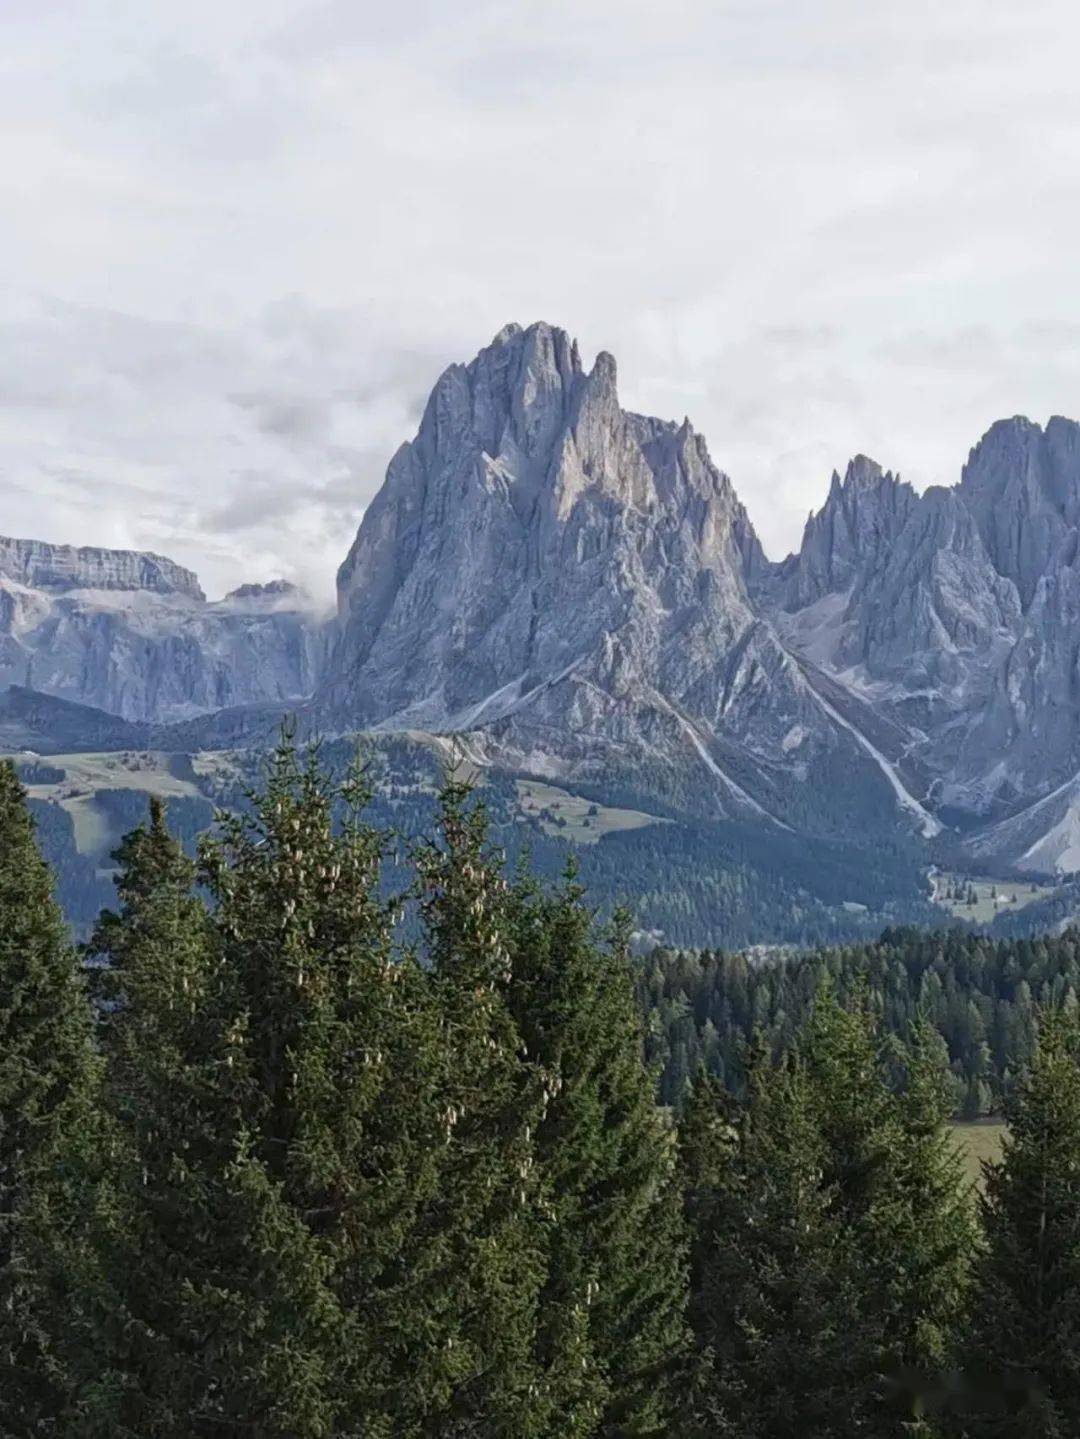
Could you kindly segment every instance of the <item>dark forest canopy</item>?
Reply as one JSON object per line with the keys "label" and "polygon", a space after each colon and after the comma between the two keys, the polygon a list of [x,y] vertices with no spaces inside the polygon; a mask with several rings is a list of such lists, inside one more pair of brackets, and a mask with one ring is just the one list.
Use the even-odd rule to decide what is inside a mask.
{"label": "dark forest canopy", "polygon": [[[633,958],[626,916],[599,922],[571,871],[552,882],[491,844],[486,810],[464,784],[445,783],[429,829],[398,836],[372,821],[362,772],[334,778],[284,740],[245,806],[197,844],[158,799],[119,845],[115,909],[101,913],[85,953],[71,945],[14,768],[0,764],[0,1427],[15,1439],[50,1433],[84,1439],[222,1439],[243,1432],[269,1439],[757,1439],[1001,1439],[1018,1433],[1064,1439],[1080,1426],[1075,1366],[1080,1210],[1080,1046],[1072,937],[1029,944],[892,930],[878,944],[774,963],[708,953]],[[978,1198],[948,1123],[964,1080],[951,1044],[1000,1064],[1008,1136]],[[678,1113],[659,1105],[647,1053],[666,1049]],[[395,842],[403,889],[387,893],[383,858]],[[680,1079],[702,1054],[718,1073]]]}
{"label": "dark forest canopy", "polygon": [[742,1049],[756,1031],[775,1056],[791,1047],[823,985],[844,1001],[863,994],[886,1034],[903,1037],[917,1019],[925,1019],[946,1042],[953,1096],[956,1113],[968,1119],[999,1111],[1005,1096],[1032,1054],[1038,1008],[1053,1005],[1075,1012],[1080,991],[1080,931],[1028,939],[996,939],[958,929],[930,933],[907,927],[886,930],[876,943],[824,949],[797,956],[775,955],[762,958],[718,951],[655,951],[643,962],[638,989],[647,1015],[650,1057],[661,1066],[661,1099],[677,1105],[700,1066],[736,1088],[743,1083]]}

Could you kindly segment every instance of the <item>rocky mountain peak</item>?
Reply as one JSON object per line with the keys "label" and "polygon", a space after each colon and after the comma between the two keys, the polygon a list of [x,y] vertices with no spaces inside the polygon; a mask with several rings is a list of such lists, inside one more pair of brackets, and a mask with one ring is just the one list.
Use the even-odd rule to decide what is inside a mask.
{"label": "rocky mountain peak", "polygon": [[583,378],[579,353],[565,332],[544,323],[537,323],[524,330],[517,324],[507,325],[468,365],[452,364],[437,381],[429,400],[415,444],[434,456],[456,445],[470,443],[494,460],[510,447],[529,456],[549,443],[552,427],[561,422]]}
{"label": "rocky mountain peak", "polygon": [[577,343],[563,330],[541,322],[529,326],[507,325],[468,365],[450,365],[434,386],[415,439],[398,450],[338,577],[339,612],[348,616],[361,575],[365,606],[396,583],[402,562],[409,563],[420,517],[438,503],[438,523],[467,523],[474,510],[500,515],[518,536],[529,529],[548,538],[570,523],[576,507],[609,504],[643,510],[673,501],[676,490],[724,511],[727,528],[739,530],[734,546],[756,564],[760,550],[727,478],[713,466],[702,438],[684,421],[682,428],[623,412],[618,401],[616,360],[601,350],[590,372],[583,368]]}
{"label": "rocky mountain peak", "polygon": [[972,450],[961,477],[959,493],[973,515],[989,556],[999,574],[1015,582],[1025,609],[1030,603],[1039,582],[1067,534],[1080,524],[1080,424],[1055,416],[1044,429],[1023,416],[996,422]]}
{"label": "rocky mountain peak", "polygon": [[282,608],[311,608],[311,599],[307,592],[291,582],[280,578],[265,583],[249,582],[242,584],[225,595],[223,603],[243,605],[269,605]]}
{"label": "rocky mountain peak", "polygon": [[834,469],[826,504],[808,518],[800,551],[781,568],[780,594],[783,607],[790,611],[801,609],[828,594],[848,590],[862,573],[872,566],[882,549],[893,541],[905,523],[916,498],[912,488],[870,458],[860,453],[847,464],[843,480]]}
{"label": "rocky mountain peak", "polygon": [[617,364],[613,355],[606,351],[600,351],[597,355],[592,372],[589,377],[590,382],[596,391],[608,394],[617,401]]}
{"label": "rocky mountain peak", "polygon": [[55,592],[85,589],[91,590],[144,591],[182,596],[201,603],[205,597],[195,574],[167,558],[152,553],[50,544],[40,541],[0,537],[0,574],[28,587]]}
{"label": "rocky mountain peak", "polygon": [[[811,688],[750,596],[754,584],[768,568],[745,510],[694,427],[625,411],[618,402],[616,361],[603,351],[588,372],[567,332],[540,324],[507,327],[468,364],[451,366],[437,382],[416,437],[396,453],[339,575],[339,634],[316,707],[330,725],[482,733],[485,748],[535,772],[638,776],[642,766],[694,774],[694,807],[778,824],[791,799],[784,778],[797,769],[813,787],[827,784],[831,764],[867,766],[880,785],[881,768]],[[859,489],[863,469],[856,465],[851,486]]]}
{"label": "rocky mountain peak", "polygon": [[884,471],[880,464],[864,454],[858,454],[850,460],[846,469],[842,488],[847,492],[862,491],[894,486],[898,482],[898,477],[894,477],[891,471]]}

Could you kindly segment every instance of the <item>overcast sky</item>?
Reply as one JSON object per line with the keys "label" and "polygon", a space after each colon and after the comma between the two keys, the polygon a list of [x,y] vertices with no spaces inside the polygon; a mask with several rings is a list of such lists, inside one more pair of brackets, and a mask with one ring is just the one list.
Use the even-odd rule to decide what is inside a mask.
{"label": "overcast sky", "polygon": [[1080,9],[1070,0],[904,0],[512,0],[0,0],[0,532],[59,541],[154,548],[198,569],[209,592],[283,573],[325,594],[393,449],[413,433],[426,393],[446,363],[470,358],[506,321],[550,320],[577,335],[588,360],[601,347],[617,355],[623,404],[675,420],[688,413],[736,484],[772,556],[796,545],[807,511],[822,501],[831,469],[863,450],[920,486],[954,482],[969,448],[997,416],[1080,414]]}

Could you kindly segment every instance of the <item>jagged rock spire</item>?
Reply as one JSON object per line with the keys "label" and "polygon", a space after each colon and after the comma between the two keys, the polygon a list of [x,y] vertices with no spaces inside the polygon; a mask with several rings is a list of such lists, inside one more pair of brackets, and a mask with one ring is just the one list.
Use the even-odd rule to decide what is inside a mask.
{"label": "jagged rock spire", "polygon": [[680,425],[629,413],[619,403],[615,360],[604,350],[586,372],[577,346],[562,329],[508,326],[469,364],[451,366],[435,385],[416,438],[397,452],[338,578],[340,633],[320,703],[333,725],[477,731],[502,754],[547,770],[581,773],[651,763],[696,771],[702,782],[693,802],[708,810],[780,824],[790,799],[776,788],[794,766],[809,774],[811,755],[846,751],[858,770],[859,747],[822,707],[749,594],[769,569],[744,508],[687,418]]}

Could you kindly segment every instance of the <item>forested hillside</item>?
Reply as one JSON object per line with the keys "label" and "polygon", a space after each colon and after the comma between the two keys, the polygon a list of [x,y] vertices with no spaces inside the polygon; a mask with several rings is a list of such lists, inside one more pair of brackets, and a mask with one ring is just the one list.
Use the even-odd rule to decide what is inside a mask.
{"label": "forested hillside", "polygon": [[[875,846],[821,837],[809,848],[802,837],[780,830],[766,834],[752,824],[696,820],[661,806],[638,827],[622,827],[618,818],[645,805],[642,793],[614,784],[583,786],[562,799],[600,812],[600,818],[576,829],[566,825],[562,811],[527,801],[536,781],[529,775],[464,765],[483,792],[493,839],[512,860],[526,850],[536,871],[554,879],[574,854],[589,895],[604,914],[626,907],[637,931],[675,945],[717,944],[733,948],[763,941],[804,946],[873,937],[889,923],[933,924],[942,913],[931,905],[923,854],[909,838],[884,836]],[[241,814],[248,804],[247,790],[258,781],[267,751],[262,747],[191,754],[137,749],[54,755],[50,760],[18,760],[19,773],[30,792],[44,852],[57,875],[60,904],[80,940],[86,938],[100,909],[114,902],[112,850],[157,793],[166,801],[171,825],[193,854],[196,837],[211,827],[215,809]],[[360,746],[371,785],[370,820],[408,837],[430,829],[445,768],[454,761],[452,749],[395,736],[352,737],[325,743],[324,764],[335,773],[345,773]]]}
{"label": "forested hillside", "polygon": [[[774,1439],[811,1433],[826,1439],[1000,1439],[1077,1433],[1080,1399],[1072,1361],[1080,1274],[1073,1237],[1080,1222],[1080,1038],[1073,968],[1080,939],[1020,946],[895,930],[877,945],[759,966],[714,954],[633,959],[625,915],[599,924],[573,874],[547,882],[520,856],[512,872],[491,842],[486,810],[464,783],[444,784],[427,831],[401,835],[373,822],[363,770],[336,776],[283,740],[245,803],[187,853],[159,796],[117,848],[116,906],[100,915],[84,953],[72,948],[14,767],[0,764],[0,1428],[15,1439],[43,1434],[140,1439],[552,1439]],[[1009,1137],[978,1198],[949,1131],[958,1085],[945,1048],[954,1030],[974,1046],[983,1009],[1004,1052],[1018,1052],[1003,1089]],[[647,1052],[696,1000],[724,1019],[711,1075],[678,1086],[679,1111],[658,1105]]]}

